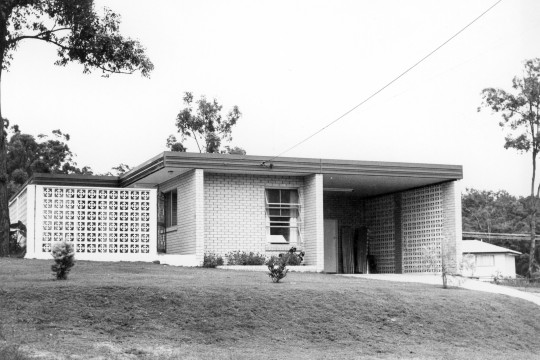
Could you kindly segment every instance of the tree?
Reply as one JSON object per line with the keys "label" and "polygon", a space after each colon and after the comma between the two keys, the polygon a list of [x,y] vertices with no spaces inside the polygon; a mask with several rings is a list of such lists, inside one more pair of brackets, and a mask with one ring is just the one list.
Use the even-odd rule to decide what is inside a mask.
{"label": "tree", "polygon": [[[182,138],[182,142],[188,137],[193,138],[197,145],[199,152],[213,153],[226,152],[219,150],[223,141],[232,141],[232,128],[237,122],[241,116],[241,113],[236,105],[225,117],[221,113],[223,106],[218,103],[216,99],[210,102],[203,96],[198,100],[194,102],[192,93],[186,92],[183,99],[186,106],[177,116],[176,121],[176,125]],[[185,151],[185,147],[181,143],[177,142],[175,137],[172,134],[167,140],[167,146],[173,151]],[[173,150],[173,148],[182,150]]]}
{"label": "tree", "polygon": [[526,200],[522,198],[517,198],[511,195],[505,190],[494,191],[471,189],[466,189],[466,191],[462,196],[462,211],[463,231],[483,232],[488,234],[495,233],[523,233],[529,231],[529,224],[525,221],[528,216],[526,208]]}
{"label": "tree", "polygon": [[227,154],[240,155],[246,155],[246,151],[244,149],[237,146],[233,147],[227,146],[225,146],[225,151]]}
{"label": "tree", "polygon": [[118,166],[114,167],[111,169],[115,171],[117,176],[119,176],[131,170],[131,168],[130,166],[126,164],[120,163]]}
{"label": "tree", "polygon": [[[83,65],[83,73],[89,73],[93,70],[100,70],[104,76],[114,73],[132,73],[139,70],[143,76],[148,76],[154,66],[145,54],[145,50],[138,41],[123,37],[119,32],[120,16],[109,9],[105,9],[103,15],[98,15],[94,8],[93,0],[1,0],[0,5],[0,86],[2,72],[8,69],[16,49],[25,40],[39,40],[56,46],[58,58],[55,65],[64,66],[70,62],[77,62]],[[0,257],[8,254],[9,232],[8,185],[6,156],[7,155],[5,124],[0,133]],[[0,118],[3,122],[1,105],[0,101]]]}
{"label": "tree", "polygon": [[[525,241],[512,239],[490,238],[489,234],[497,233],[516,234],[526,233],[530,231],[530,224],[528,220],[530,212],[530,197],[516,197],[503,190],[497,191],[482,191],[474,189],[467,189],[462,196],[462,209],[463,231],[470,232],[480,232],[487,233],[488,237],[485,241],[500,246],[523,253],[516,258],[516,272],[520,275],[527,275],[529,262],[529,252],[530,240]],[[536,264],[540,262],[540,246],[536,243],[535,260]],[[540,219],[537,217],[535,228],[540,229]]]}
{"label": "tree", "polygon": [[87,166],[79,168],[74,160],[74,155],[67,144],[70,138],[69,134],[62,133],[62,130],[52,130],[52,137],[42,134],[38,135],[38,140],[32,135],[22,133],[16,124],[11,128],[13,132],[7,144],[7,164],[8,192],[10,197],[17,192],[22,185],[35,173],[72,174],[93,174],[92,169]]}
{"label": "tree", "polygon": [[538,203],[540,196],[540,183],[536,189],[536,165],[538,154],[540,150],[540,133],[539,129],[540,123],[540,58],[525,61],[523,77],[515,76],[512,83],[513,90],[509,92],[501,89],[487,88],[482,91],[482,106],[478,110],[482,107],[490,108],[493,112],[501,114],[502,120],[498,124],[509,131],[504,145],[506,149],[512,148],[521,153],[530,153],[532,166],[530,203],[529,204],[530,242],[528,275],[531,276],[537,265],[534,258],[535,251],[536,219],[538,211]]}
{"label": "tree", "polygon": [[170,151],[177,152],[186,152],[187,149],[186,148],[182,143],[178,142],[175,136],[174,135],[170,135],[167,140],[166,145],[170,150]]}

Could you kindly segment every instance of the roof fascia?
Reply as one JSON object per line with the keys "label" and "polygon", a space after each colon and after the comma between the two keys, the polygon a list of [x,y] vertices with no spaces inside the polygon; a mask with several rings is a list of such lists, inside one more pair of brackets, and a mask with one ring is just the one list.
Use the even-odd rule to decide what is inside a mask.
{"label": "roof fascia", "polygon": [[326,174],[376,176],[401,177],[434,178],[444,181],[463,179],[462,165],[424,164],[387,162],[304,158],[282,157],[268,161],[268,157],[251,155],[212,154],[204,153],[172,152],[164,152],[120,176],[120,186],[127,186],[153,173],[166,167],[175,168],[188,168],[215,171],[224,171],[283,175],[290,174],[311,174],[315,173]]}

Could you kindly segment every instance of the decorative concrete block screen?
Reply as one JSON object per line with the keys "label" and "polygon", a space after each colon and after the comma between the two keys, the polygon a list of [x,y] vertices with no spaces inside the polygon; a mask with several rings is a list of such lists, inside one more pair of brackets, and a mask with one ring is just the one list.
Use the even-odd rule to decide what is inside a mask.
{"label": "decorative concrete block screen", "polygon": [[151,189],[126,189],[79,187],[36,186],[36,253],[49,253],[54,242],[65,241],[73,243],[76,253],[76,258],[92,260],[147,260],[156,253],[156,191]]}
{"label": "decorative concrete block screen", "polygon": [[403,254],[403,273],[422,272],[435,272],[440,271],[441,263],[441,248],[443,215],[441,186],[437,185],[422,188],[402,193],[402,210],[401,214],[402,218]]}
{"label": "decorative concrete block screen", "polygon": [[369,241],[370,253],[375,256],[377,264],[377,273],[395,273],[395,265],[394,260],[395,254],[394,235],[395,237],[394,210],[394,199],[393,195],[387,195],[366,201],[366,210],[369,227]]}

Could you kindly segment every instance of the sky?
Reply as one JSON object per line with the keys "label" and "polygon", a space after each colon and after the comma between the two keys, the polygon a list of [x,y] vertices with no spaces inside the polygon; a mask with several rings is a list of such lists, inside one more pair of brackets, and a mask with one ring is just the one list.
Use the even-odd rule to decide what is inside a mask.
{"label": "sky", "polygon": [[[186,91],[220,101],[226,111],[237,105],[243,115],[234,129],[231,145],[243,147],[249,155],[276,156],[316,132],[370,96],[460,30],[497,1],[493,0],[385,0],[381,1],[343,0],[289,0],[285,1],[221,0],[190,1],[170,0],[96,0],[96,9],[110,8],[122,15],[121,33],[141,41],[155,67],[149,79],[136,75],[113,75],[106,79],[98,72],[83,74],[81,65],[55,66],[56,49],[49,44],[28,40],[20,45],[9,70],[2,78],[2,114],[24,132],[36,135],[58,129],[71,135],[70,145],[80,166],[88,165],[98,172],[106,172],[120,163],[136,166],[165,150],[166,137],[176,133],[175,117],[183,107],[182,97]],[[522,72],[524,60],[540,56],[540,2],[536,0],[504,0],[448,44],[372,99],[317,135],[282,156],[463,165],[464,175],[462,186],[490,190],[504,190],[522,197],[530,192],[531,157],[503,148],[506,130],[499,128],[500,115],[485,110],[478,112],[482,90],[491,86],[510,90],[512,78]],[[194,143],[187,141],[188,151],[198,151]]]}

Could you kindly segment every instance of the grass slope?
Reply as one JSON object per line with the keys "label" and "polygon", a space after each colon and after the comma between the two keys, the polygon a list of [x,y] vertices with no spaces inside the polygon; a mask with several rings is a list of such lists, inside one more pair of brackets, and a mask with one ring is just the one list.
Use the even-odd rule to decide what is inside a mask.
{"label": "grass slope", "polygon": [[237,359],[294,357],[298,359],[331,358],[445,358],[450,359],[491,358],[536,358],[540,352],[540,342],[529,340],[540,338],[540,309],[532,303],[503,296],[457,289],[445,290],[435,286],[354,279],[320,274],[289,273],[282,284],[273,284],[264,273],[193,268],[184,268],[142,263],[112,263],[78,262],[67,281],[54,281],[49,271],[52,261],[0,259],[0,346],[21,345],[18,353],[14,347],[4,349],[4,354],[26,353],[44,358],[101,359],[139,359],[214,358]]}

